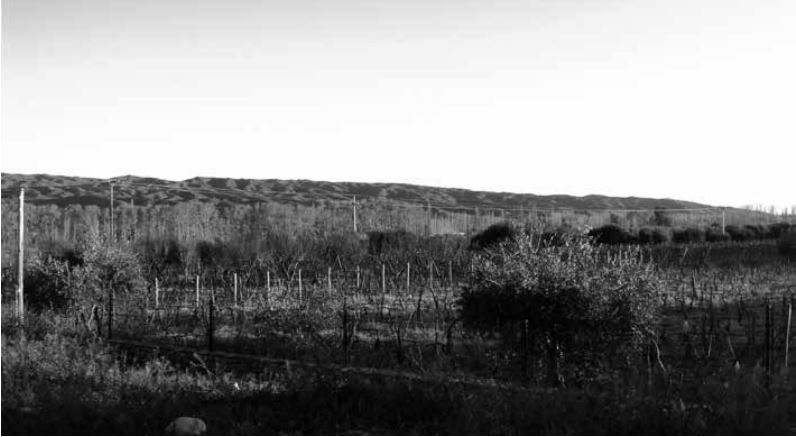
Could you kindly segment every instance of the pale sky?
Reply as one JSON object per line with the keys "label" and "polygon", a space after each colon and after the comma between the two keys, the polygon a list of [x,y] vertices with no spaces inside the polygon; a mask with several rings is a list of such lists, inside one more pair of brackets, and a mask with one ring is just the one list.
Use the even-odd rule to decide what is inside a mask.
{"label": "pale sky", "polygon": [[796,5],[794,0],[480,0],[2,0],[2,171],[106,177],[131,174],[177,180],[200,176],[406,183],[524,193],[666,197],[729,206],[752,204],[788,206],[796,204]]}

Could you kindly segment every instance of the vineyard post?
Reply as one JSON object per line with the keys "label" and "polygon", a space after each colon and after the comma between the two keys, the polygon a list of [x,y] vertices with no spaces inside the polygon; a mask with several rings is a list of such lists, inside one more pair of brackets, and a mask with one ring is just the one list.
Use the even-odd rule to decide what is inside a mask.
{"label": "vineyard post", "polygon": [[302,299],[302,271],[300,268],[298,271],[298,296],[300,302]]}
{"label": "vineyard post", "polygon": [[24,311],[24,192],[25,188],[20,188],[19,207],[19,230],[18,273],[17,312],[18,319],[20,324],[24,324],[24,320],[25,316]]}
{"label": "vineyard post", "polygon": [[448,262],[448,272],[450,289],[452,292],[454,288],[453,276],[452,267],[452,262],[450,259]]}
{"label": "vineyard post", "polygon": [[767,387],[770,383],[771,363],[771,306],[766,298],[765,309],[765,360],[766,382]]}
{"label": "vineyard post", "polygon": [[270,270],[267,270],[267,279],[266,298],[266,302],[270,304],[270,300],[271,284]]}
{"label": "vineyard post", "polygon": [[790,341],[790,331],[792,316],[792,303],[793,299],[791,295],[790,302],[788,303],[787,320],[785,342],[785,353],[784,364],[786,370],[788,367],[789,343]]}
{"label": "vineyard post", "polygon": [[359,291],[361,285],[360,278],[360,267],[358,264],[356,267],[356,290]]}
{"label": "vineyard post", "polygon": [[233,302],[234,306],[238,307],[238,277],[237,273],[233,273]]}
{"label": "vineyard post", "polygon": [[112,339],[112,330],[113,308],[113,287],[109,286],[108,289],[108,306],[107,329],[107,337],[109,340]]}
{"label": "vineyard post", "polygon": [[155,308],[159,308],[160,307],[159,300],[159,282],[157,276],[155,279]]}
{"label": "vineyard post", "polygon": [[207,339],[207,343],[208,351],[213,351],[214,345],[214,300],[211,295],[211,299],[208,300],[208,320]]}
{"label": "vineyard post", "polygon": [[196,274],[195,287],[195,308],[199,309],[200,303],[200,276]]}
{"label": "vineyard post", "polygon": [[410,275],[411,263],[409,262],[407,262],[407,266],[406,281],[407,279],[406,286],[406,290],[408,294],[410,291]]}
{"label": "vineyard post", "polygon": [[327,273],[327,295],[330,296],[332,295],[332,268],[328,266]]}
{"label": "vineyard post", "polygon": [[386,294],[386,270],[385,265],[386,264],[382,263],[381,268],[382,289],[382,295]]}
{"label": "vineyard post", "polygon": [[722,234],[726,233],[725,232],[725,227],[726,217],[725,208],[722,207],[721,212],[721,226]]}

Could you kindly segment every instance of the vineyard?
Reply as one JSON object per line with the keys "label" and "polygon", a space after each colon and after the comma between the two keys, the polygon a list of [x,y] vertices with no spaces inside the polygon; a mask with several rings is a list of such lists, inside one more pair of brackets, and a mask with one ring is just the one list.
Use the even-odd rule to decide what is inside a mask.
{"label": "vineyard", "polygon": [[[106,345],[127,369],[149,368],[151,360],[166,360],[174,370],[218,382],[229,378],[302,381],[319,378],[378,387],[443,387],[461,394],[499,391],[537,405],[539,394],[596,393],[652,397],[636,399],[637,408],[661,408],[687,418],[675,428],[687,432],[703,429],[757,429],[765,416],[770,429],[784,430],[791,426],[790,402],[767,404],[770,395],[786,401],[793,391],[793,297],[796,291],[796,269],[791,258],[773,240],[653,245],[593,245],[587,250],[598,268],[615,269],[636,265],[657,284],[654,318],[638,349],[628,354],[598,356],[589,351],[568,350],[555,360],[557,384],[550,385],[551,360],[530,319],[512,324],[510,334],[473,329],[463,308],[465,294],[484,285],[484,269],[495,255],[486,234],[469,240],[458,236],[424,239],[400,232],[370,235],[368,241],[357,238],[325,241],[283,240],[270,254],[252,257],[228,244],[201,242],[188,253],[172,242],[112,245],[100,239],[81,248],[64,243],[44,245],[35,254],[27,283],[31,310],[47,316],[46,320],[34,316],[27,330],[33,338],[53,325]],[[728,386],[744,392],[760,413],[743,416],[744,425],[721,422],[726,414],[713,409]],[[567,237],[539,233],[531,249],[566,259]],[[636,421],[602,424],[606,429],[636,430],[646,421]],[[4,269],[4,301],[8,303],[14,291],[5,286],[16,282],[12,270]],[[4,331],[14,331],[12,309],[4,304]],[[659,402],[686,401],[680,412]],[[548,421],[543,425],[551,433],[564,432]],[[113,275],[104,279],[102,266],[113,266]],[[594,429],[593,419],[583,419],[582,429]],[[713,424],[691,424],[695,416]],[[672,422],[661,422],[660,430],[671,430]]]}

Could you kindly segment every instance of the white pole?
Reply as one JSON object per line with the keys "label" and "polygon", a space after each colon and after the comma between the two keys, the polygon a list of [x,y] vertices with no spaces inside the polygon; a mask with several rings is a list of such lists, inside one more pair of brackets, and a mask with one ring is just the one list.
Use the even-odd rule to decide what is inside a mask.
{"label": "white pole", "polygon": [[19,249],[18,272],[18,306],[17,311],[20,324],[24,323],[24,188],[20,188],[19,213]]}
{"label": "white pole", "polygon": [[299,269],[298,274],[298,292],[299,300],[302,300],[302,271],[303,270]]}
{"label": "white pole", "polygon": [[160,307],[159,298],[159,283],[158,278],[155,278],[155,308],[159,308]]}
{"label": "white pole", "polygon": [[382,294],[386,294],[386,273],[385,264],[382,263],[382,288]]}
{"label": "white pole", "polygon": [[353,224],[354,232],[357,233],[357,207],[356,196],[353,196]]}
{"label": "white pole", "polygon": [[234,306],[238,306],[238,277],[237,273],[233,273],[233,292]]}
{"label": "white pole", "polygon": [[409,261],[407,264],[407,273],[406,277],[407,281],[407,288],[406,286],[407,293],[409,293],[410,287],[410,273],[411,265]]}
{"label": "white pole", "polygon": [[110,239],[112,246],[115,240],[114,227],[114,188],[113,181],[110,181]]}
{"label": "white pole", "polygon": [[196,308],[200,308],[200,279],[199,275],[196,275]]}
{"label": "white pole", "polygon": [[332,293],[332,268],[328,266],[327,275],[327,293],[330,297]]}

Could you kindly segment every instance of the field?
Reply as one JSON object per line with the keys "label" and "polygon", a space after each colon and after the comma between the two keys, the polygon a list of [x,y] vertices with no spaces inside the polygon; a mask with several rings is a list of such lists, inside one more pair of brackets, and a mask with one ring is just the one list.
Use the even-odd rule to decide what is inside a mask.
{"label": "field", "polygon": [[553,388],[546,380],[544,356],[526,342],[520,349],[505,348],[501,336],[472,331],[462,323],[459,305],[462,290],[471,284],[480,259],[466,251],[450,257],[363,258],[357,264],[285,269],[270,263],[212,270],[166,269],[136,290],[116,290],[91,307],[73,305],[63,310],[43,309],[30,315],[20,331],[11,305],[3,305],[3,433],[158,433],[176,415],[202,416],[214,434],[386,434],[487,434],[636,433],[640,434],[707,433],[785,434],[793,431],[792,305],[796,284],[796,269],[790,260],[779,256],[773,242],[707,244],[601,248],[607,264],[637,257],[648,260],[662,286],[654,337],[628,362],[612,363],[611,372],[584,372],[589,360],[569,358],[559,370],[566,383]]}

